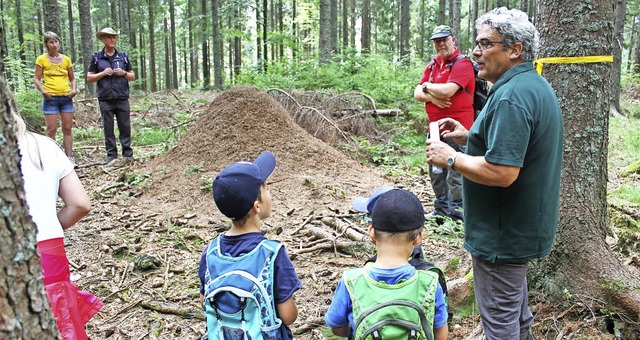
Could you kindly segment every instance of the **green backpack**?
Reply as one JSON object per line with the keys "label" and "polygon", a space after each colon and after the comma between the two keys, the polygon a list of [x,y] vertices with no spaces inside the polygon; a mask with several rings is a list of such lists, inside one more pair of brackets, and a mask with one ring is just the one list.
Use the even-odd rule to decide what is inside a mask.
{"label": "green backpack", "polygon": [[438,283],[438,277],[435,273],[424,270],[419,270],[409,279],[393,285],[375,281],[366,273],[366,268],[358,268],[346,271],[344,279],[353,307],[354,331],[354,339],[358,340],[399,339],[434,339],[433,326],[435,311],[435,296]]}

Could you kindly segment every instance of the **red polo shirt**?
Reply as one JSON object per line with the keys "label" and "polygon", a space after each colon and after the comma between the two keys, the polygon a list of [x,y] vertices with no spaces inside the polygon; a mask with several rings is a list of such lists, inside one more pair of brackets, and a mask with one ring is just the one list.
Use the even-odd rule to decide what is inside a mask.
{"label": "red polo shirt", "polygon": [[[466,58],[460,58],[451,67],[450,62],[461,53],[456,47],[454,52],[448,60],[443,61],[441,57],[437,56],[425,69],[419,83],[420,84],[427,82],[439,84],[450,83],[456,83],[461,87],[451,98],[451,107],[442,109],[429,102],[425,105],[428,118],[430,122],[436,121],[443,118],[449,117],[454,119],[461,123],[469,131],[474,120],[473,97],[475,89],[475,76],[473,66],[470,60]],[[466,88],[469,93],[465,92],[462,88]]]}

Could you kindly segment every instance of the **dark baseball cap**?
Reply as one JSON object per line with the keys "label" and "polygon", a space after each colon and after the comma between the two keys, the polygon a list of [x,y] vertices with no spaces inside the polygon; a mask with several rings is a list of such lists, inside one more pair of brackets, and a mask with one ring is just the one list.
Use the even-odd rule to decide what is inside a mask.
{"label": "dark baseball cap", "polygon": [[382,231],[393,232],[404,232],[418,229],[424,227],[425,219],[424,209],[418,197],[411,192],[403,189],[393,189],[382,194],[378,199],[373,208],[372,215],[372,224],[374,229]]}
{"label": "dark baseball cap", "polygon": [[217,175],[212,184],[213,197],[216,205],[223,214],[233,220],[238,220],[242,218],[250,211],[260,192],[260,188],[262,184],[274,170],[276,162],[273,154],[265,150],[258,156],[253,163],[244,161],[234,163],[224,169]]}

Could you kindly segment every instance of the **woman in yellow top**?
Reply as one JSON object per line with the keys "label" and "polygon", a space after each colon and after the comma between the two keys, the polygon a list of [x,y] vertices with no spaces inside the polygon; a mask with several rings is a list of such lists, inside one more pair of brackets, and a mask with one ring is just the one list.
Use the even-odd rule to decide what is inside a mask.
{"label": "woman in yellow top", "polygon": [[[76,168],[75,158],[73,158],[72,147],[72,125],[74,109],[73,98],[76,94],[76,82],[70,58],[60,53],[60,39],[56,33],[48,31],[44,35],[44,42],[47,52],[37,58],[36,62],[34,80],[36,88],[43,94],[43,103],[42,107],[45,117],[46,131],[46,135],[55,140],[57,129],[58,116],[60,117],[63,135],[63,145],[65,153]],[[44,84],[40,81],[44,79]]]}

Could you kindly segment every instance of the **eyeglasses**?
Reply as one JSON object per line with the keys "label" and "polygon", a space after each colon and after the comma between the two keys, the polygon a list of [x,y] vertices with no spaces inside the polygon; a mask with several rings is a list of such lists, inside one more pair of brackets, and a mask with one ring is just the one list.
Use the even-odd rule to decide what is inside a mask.
{"label": "eyeglasses", "polygon": [[480,52],[482,52],[491,48],[495,46],[495,44],[503,43],[503,41],[492,41],[488,39],[481,39],[475,41],[475,45],[474,50],[476,46],[478,48]]}

